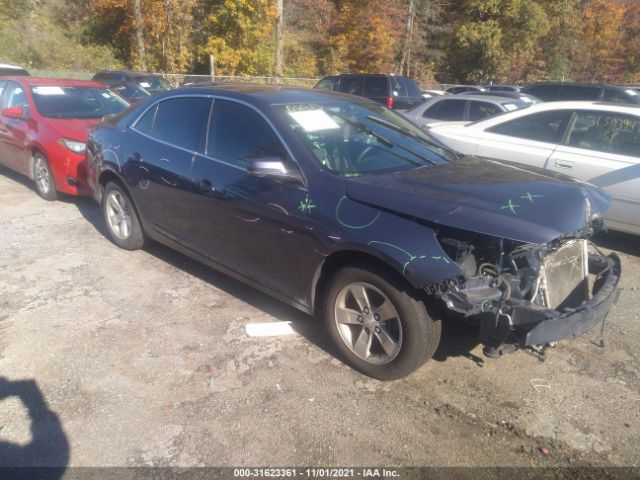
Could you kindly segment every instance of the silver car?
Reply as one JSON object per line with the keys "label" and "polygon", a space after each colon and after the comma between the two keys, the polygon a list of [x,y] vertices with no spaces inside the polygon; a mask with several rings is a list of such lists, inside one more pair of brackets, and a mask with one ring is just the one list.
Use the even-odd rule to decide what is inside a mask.
{"label": "silver car", "polygon": [[532,104],[519,99],[509,98],[498,96],[493,96],[465,94],[437,97],[401,113],[406,117],[422,128],[429,128],[437,124],[449,122],[474,122],[506,112],[519,110]]}

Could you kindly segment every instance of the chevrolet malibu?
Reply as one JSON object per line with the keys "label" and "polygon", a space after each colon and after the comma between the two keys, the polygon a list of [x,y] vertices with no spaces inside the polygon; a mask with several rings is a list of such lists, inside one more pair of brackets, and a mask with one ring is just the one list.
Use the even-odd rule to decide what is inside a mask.
{"label": "chevrolet malibu", "polygon": [[88,138],[89,183],[95,198],[101,203],[108,232],[116,245],[131,250],[142,248],[148,238],[159,241],[322,319],[343,358],[359,371],[382,380],[403,377],[419,367],[434,354],[441,338],[441,322],[460,317],[477,326],[487,353],[494,356],[518,346],[542,345],[584,333],[605,318],[616,298],[621,263],[615,255],[604,256],[588,239],[601,225],[600,218],[611,202],[608,195],[595,187],[538,170],[529,170],[456,154],[431,141],[426,134],[399,115],[372,101],[332,92],[260,86],[231,86],[178,90],[150,98],[122,114],[104,121]]}
{"label": "chevrolet malibu", "polygon": [[126,101],[100,84],[93,82],[31,77],[0,77],[0,163],[34,180],[37,193],[47,200],[54,200],[59,192],[74,195],[90,195],[86,183],[85,146],[88,128],[99,124],[103,116],[117,113],[130,106]]}

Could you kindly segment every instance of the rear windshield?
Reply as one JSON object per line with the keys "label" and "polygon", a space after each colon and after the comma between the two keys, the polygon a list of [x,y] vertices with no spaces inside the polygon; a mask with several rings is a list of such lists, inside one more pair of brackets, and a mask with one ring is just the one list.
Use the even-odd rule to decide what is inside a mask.
{"label": "rear windshield", "polygon": [[0,76],[29,76],[29,74],[26,70],[17,68],[0,68]]}
{"label": "rear windshield", "polygon": [[119,96],[107,89],[98,87],[58,86],[32,86],[31,91],[37,111],[43,116],[54,118],[100,118],[120,112],[128,107],[129,103]]}

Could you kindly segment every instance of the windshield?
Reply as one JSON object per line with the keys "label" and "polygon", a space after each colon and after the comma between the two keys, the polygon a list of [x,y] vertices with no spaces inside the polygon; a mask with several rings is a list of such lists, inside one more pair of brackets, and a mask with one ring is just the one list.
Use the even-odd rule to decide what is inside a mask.
{"label": "windshield", "polygon": [[36,108],[42,116],[54,118],[74,118],[79,119],[100,118],[120,112],[128,107],[129,103],[108,89],[96,87],[60,86],[32,86],[31,90]]}
{"label": "windshield", "polygon": [[311,152],[318,163],[337,174],[347,176],[377,173],[387,173],[447,162],[457,158],[454,153],[437,144],[421,130],[410,122],[394,112],[378,104],[360,103],[348,101],[337,101],[333,103],[313,104],[292,104],[279,107],[284,115],[289,127],[302,141]]}
{"label": "windshield", "polygon": [[117,93],[126,99],[132,99],[136,100],[143,99],[151,94],[146,90],[144,88],[129,84],[123,84],[121,85],[114,85],[110,86],[111,90]]}
{"label": "windshield", "polygon": [[136,76],[135,80],[138,85],[150,91],[155,91],[169,90],[173,88],[171,84],[168,81],[161,77],[152,75],[144,76]]}

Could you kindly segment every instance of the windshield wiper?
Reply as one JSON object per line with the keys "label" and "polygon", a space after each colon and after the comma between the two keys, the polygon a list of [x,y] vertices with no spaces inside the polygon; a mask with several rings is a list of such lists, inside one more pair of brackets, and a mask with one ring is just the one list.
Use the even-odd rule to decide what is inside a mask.
{"label": "windshield wiper", "polygon": [[452,154],[456,158],[460,158],[455,152],[451,151],[448,147],[435,139],[434,140],[422,138],[410,131],[393,123],[373,115],[368,115],[367,118],[372,121],[388,128],[417,140],[424,142],[435,147],[443,149],[447,152]]}
{"label": "windshield wiper", "polygon": [[[395,144],[391,141],[378,132],[363,124],[359,122],[354,121],[345,116],[335,112],[331,112],[331,115],[337,116],[345,121],[350,124],[373,136],[381,142],[389,147],[395,146],[427,162],[433,165],[437,165],[437,162],[428,157],[417,152],[409,148],[399,144]],[[410,162],[415,164],[415,162]]]}

